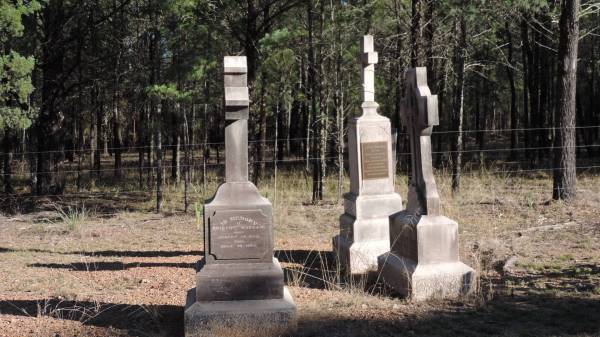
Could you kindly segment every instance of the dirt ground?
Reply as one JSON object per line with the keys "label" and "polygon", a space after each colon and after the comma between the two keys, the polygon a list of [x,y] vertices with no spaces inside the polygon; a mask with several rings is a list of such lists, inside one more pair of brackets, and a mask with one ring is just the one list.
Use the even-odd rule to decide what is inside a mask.
{"label": "dirt ground", "polygon": [[[338,230],[338,217],[344,211],[340,201],[332,200],[319,205],[311,205],[303,183],[280,183],[275,205],[275,253],[286,269],[286,281],[298,305],[299,325],[295,336],[477,336],[488,335],[511,336],[600,336],[600,179],[589,176],[579,177],[579,197],[573,204],[552,201],[548,176],[506,177],[491,175],[463,177],[462,193],[454,196],[449,193],[447,180],[439,179],[446,215],[460,222],[461,258],[480,274],[480,289],[471,298],[413,304],[381,286],[364,289],[341,282],[331,251],[331,239]],[[116,197],[77,194],[70,199],[68,195],[58,200],[17,200],[35,205],[28,213],[0,215],[0,336],[182,336],[185,291],[193,287],[196,262],[203,253],[201,230],[193,210],[188,215],[174,209],[160,214],[150,212],[151,198],[123,192]],[[268,182],[261,191],[273,201],[275,192]],[[85,205],[84,216],[78,217],[77,205]],[[70,204],[77,210],[72,213],[63,210]],[[399,178],[398,186],[406,184]]]}

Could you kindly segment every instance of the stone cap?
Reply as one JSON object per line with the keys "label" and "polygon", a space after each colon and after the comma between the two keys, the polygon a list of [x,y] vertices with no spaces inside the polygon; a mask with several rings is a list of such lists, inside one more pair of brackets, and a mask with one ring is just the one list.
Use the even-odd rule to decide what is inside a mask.
{"label": "stone cap", "polygon": [[224,74],[246,74],[248,70],[247,65],[246,56],[224,56]]}
{"label": "stone cap", "polygon": [[249,104],[249,96],[248,87],[225,87],[225,107],[247,107]]}
{"label": "stone cap", "polygon": [[361,52],[362,50],[361,59],[362,64],[378,64],[378,53],[374,51],[374,39],[372,35],[365,35],[361,40]]}

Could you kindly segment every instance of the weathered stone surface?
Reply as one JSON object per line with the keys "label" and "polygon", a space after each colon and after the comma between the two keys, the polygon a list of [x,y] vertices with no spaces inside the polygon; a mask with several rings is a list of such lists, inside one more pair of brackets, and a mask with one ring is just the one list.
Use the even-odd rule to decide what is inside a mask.
{"label": "weathered stone surface", "polygon": [[297,325],[296,308],[291,295],[287,288],[283,288],[283,297],[277,299],[263,300],[229,301],[196,301],[194,288],[188,292],[184,316],[185,332],[185,337],[228,337],[232,336],[247,337],[278,337],[294,331]]}
{"label": "weathered stone surface", "polygon": [[422,301],[432,299],[437,299],[456,298],[470,293],[475,280],[475,273],[473,269],[461,262],[451,262],[431,264],[415,264],[413,260],[396,255],[391,251],[379,257],[380,263],[386,267],[381,269],[379,277],[387,284],[391,286],[400,293],[414,301]]}
{"label": "weathered stone surface", "polygon": [[243,263],[221,264],[210,264],[200,263],[200,271],[197,275],[196,299],[199,301],[231,301],[246,300],[279,299],[283,297],[284,278],[282,269],[277,259],[273,259],[272,263]]}
{"label": "weathered stone surface", "polygon": [[247,132],[248,121],[245,119],[240,119],[228,125],[225,130],[226,144],[226,182],[248,182],[248,136]]}
{"label": "weathered stone surface", "polygon": [[272,253],[269,249],[267,242],[269,236],[268,232],[271,227],[271,221],[260,209],[244,210],[234,210],[219,211],[209,217],[210,249],[209,254],[213,255],[217,260],[252,259],[263,259]]}
{"label": "weathered stone surface", "polygon": [[248,139],[247,122],[249,105],[245,57],[225,57],[224,64],[225,100],[226,119],[230,120],[225,129],[226,161],[226,182],[219,186],[213,198],[204,204],[204,238],[205,256],[199,266],[196,289],[188,294],[188,303],[185,313],[185,336],[276,336],[295,327],[296,308],[290,295],[285,289],[283,271],[277,259],[273,257],[272,216],[272,205],[267,199],[261,196],[255,185],[248,181]]}
{"label": "weathered stone surface", "polygon": [[[224,103],[226,120],[237,120],[240,122],[249,118],[249,93],[247,85],[247,69],[245,56],[229,56],[224,58]],[[241,140],[243,135],[236,135],[231,139]],[[247,134],[247,127],[245,129]],[[226,142],[228,138],[226,135]],[[247,135],[244,137],[247,139]],[[247,145],[246,150],[247,153]]]}
{"label": "weathered stone surface", "polygon": [[249,105],[249,95],[247,87],[225,87],[225,102],[226,106],[231,107],[243,107]]}
{"label": "weathered stone surface", "polygon": [[228,182],[219,187],[214,197],[204,205],[204,227],[205,249],[207,253],[205,257],[207,264],[218,263],[236,263],[240,261],[247,263],[272,263],[273,250],[272,227],[272,207],[269,201],[261,196],[254,184],[247,182]]}
{"label": "weathered stone surface", "polygon": [[361,44],[363,52],[360,57],[363,67],[362,73],[363,91],[362,116],[349,120],[348,135],[350,190],[344,197],[345,212],[340,218],[340,234],[333,238],[333,247],[341,264],[353,275],[365,274],[377,270],[377,256],[389,251],[389,215],[402,210],[402,198],[394,191],[394,181],[395,167],[392,152],[391,126],[389,119],[377,113],[378,104],[374,100],[375,89],[374,66],[377,61],[377,54],[374,49],[372,36],[367,35],[362,39]]}
{"label": "weathered stone surface", "polygon": [[408,69],[405,74],[406,90],[401,109],[403,119],[409,130],[411,146],[412,177],[409,184],[407,209],[391,216],[390,231],[390,241],[391,251],[378,258],[379,272],[383,280],[398,291],[416,301],[434,298],[449,298],[469,293],[472,289],[475,273],[473,269],[459,261],[458,223],[441,215],[440,201],[435,182],[431,160],[431,143],[430,138],[433,126],[438,124],[437,105],[437,96],[432,96],[427,85],[425,68]]}
{"label": "weathered stone surface", "polygon": [[[394,193],[394,159],[392,155],[391,127],[389,119],[376,113],[370,114],[364,114],[358,118],[354,118],[349,121],[348,130],[349,169],[350,179],[350,193],[357,195],[373,195]],[[371,143],[386,144],[387,172],[387,176],[381,175],[365,178],[362,151],[362,145]],[[380,166],[379,170],[380,172],[385,169]],[[384,164],[381,159],[379,159],[379,164]]]}
{"label": "weathered stone surface", "polygon": [[373,36],[369,35],[364,35],[361,41],[361,50],[363,51],[360,57],[361,62],[363,66],[363,70],[361,74],[363,90],[363,101],[368,102],[375,102],[375,76],[374,72],[375,70],[375,66],[378,62],[378,54],[374,50],[374,43]]}

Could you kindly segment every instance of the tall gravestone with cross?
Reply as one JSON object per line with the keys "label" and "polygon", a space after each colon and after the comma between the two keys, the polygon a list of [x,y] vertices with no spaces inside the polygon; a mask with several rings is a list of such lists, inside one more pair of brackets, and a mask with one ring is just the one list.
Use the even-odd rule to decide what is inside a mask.
{"label": "tall gravestone with cross", "polygon": [[458,223],[440,214],[440,200],[433,174],[431,147],[431,134],[433,126],[439,125],[437,96],[431,94],[427,84],[426,67],[408,69],[405,73],[405,93],[401,105],[402,118],[409,131],[411,151],[412,175],[409,184],[409,192],[406,209],[391,218],[390,229],[391,251],[379,257],[379,269],[384,282],[390,285],[398,291],[416,301],[434,298],[449,298],[468,293],[472,288],[475,273],[473,269],[459,261],[458,236]]}
{"label": "tall gravestone with cross", "polygon": [[361,116],[349,121],[348,132],[350,191],[344,195],[344,213],[340,218],[340,234],[333,238],[333,246],[339,261],[351,275],[368,275],[377,270],[377,257],[390,250],[389,232],[389,216],[402,210],[402,199],[394,190],[395,161],[392,155],[392,140],[391,125],[389,119],[377,113],[378,105],[375,101],[375,65],[378,60],[378,54],[374,50],[373,36],[368,35],[363,37],[361,44],[362,53],[360,57],[362,65],[363,99]]}
{"label": "tall gravestone with cross", "polygon": [[290,293],[284,285],[283,271],[277,259],[273,257],[272,216],[272,205],[267,199],[262,197],[254,184],[248,181],[248,131],[249,101],[246,56],[226,56],[224,60],[224,71],[225,117],[227,121],[225,131],[226,163],[226,182],[220,185],[215,195],[204,206],[204,257],[200,262],[196,278],[197,286],[189,292],[185,313],[185,337],[248,336],[278,336],[294,329],[296,324],[296,308]]}

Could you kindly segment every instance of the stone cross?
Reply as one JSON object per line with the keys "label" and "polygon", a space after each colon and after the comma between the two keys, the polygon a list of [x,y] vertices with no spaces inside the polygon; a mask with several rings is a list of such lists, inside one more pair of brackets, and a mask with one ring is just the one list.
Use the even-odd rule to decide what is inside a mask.
{"label": "stone cross", "polygon": [[226,56],[224,59],[224,75],[225,111],[228,124],[225,129],[226,165],[226,182],[248,182],[248,132],[249,100],[249,94],[247,84],[247,65],[245,56]]}
{"label": "stone cross", "polygon": [[344,195],[344,213],[340,218],[340,233],[333,238],[333,246],[338,263],[352,275],[369,278],[374,275],[378,267],[378,257],[390,250],[390,216],[403,210],[402,198],[394,190],[394,159],[392,155],[391,123],[388,118],[377,113],[378,105],[375,101],[375,77],[374,68],[377,61],[377,52],[374,51],[373,36],[368,35],[361,38],[361,50],[357,58],[361,62],[362,93],[362,115],[348,120],[348,170],[350,178],[350,191]]}
{"label": "stone cross", "polygon": [[372,35],[364,35],[361,41],[361,49],[362,53],[361,56],[362,70],[361,75],[363,90],[363,102],[375,102],[375,66],[378,62],[378,53],[374,51],[374,40]]}
{"label": "stone cross", "polygon": [[411,150],[412,174],[409,186],[409,194],[407,204],[407,211],[415,215],[441,215],[440,200],[436,185],[432,167],[431,136],[433,126],[439,125],[437,94],[432,96],[427,83],[426,67],[410,68],[405,71],[405,94],[401,104],[401,115],[404,123],[407,127],[409,133]]}

